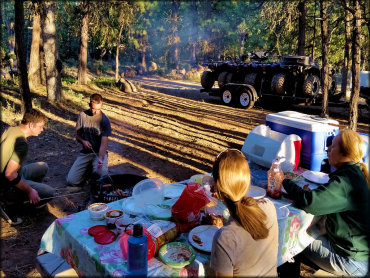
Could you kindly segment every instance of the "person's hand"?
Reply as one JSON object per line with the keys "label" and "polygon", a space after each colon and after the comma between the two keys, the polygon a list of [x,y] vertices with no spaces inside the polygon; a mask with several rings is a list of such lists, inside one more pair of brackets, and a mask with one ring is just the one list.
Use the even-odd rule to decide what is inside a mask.
{"label": "person's hand", "polygon": [[92,146],[90,142],[86,140],[82,140],[83,147],[86,149],[92,149]]}
{"label": "person's hand", "polygon": [[37,191],[36,190],[32,188],[30,192],[28,194],[29,199],[31,204],[37,204],[40,200],[40,198]]}

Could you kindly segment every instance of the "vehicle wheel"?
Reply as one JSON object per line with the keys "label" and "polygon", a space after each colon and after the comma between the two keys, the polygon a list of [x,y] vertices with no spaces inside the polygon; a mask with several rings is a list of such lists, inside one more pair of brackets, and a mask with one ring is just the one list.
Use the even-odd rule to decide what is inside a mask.
{"label": "vehicle wheel", "polygon": [[221,98],[223,103],[226,105],[230,106],[233,102],[233,98],[234,96],[230,90],[231,89],[226,88],[226,89],[222,91]]}
{"label": "vehicle wheel", "polygon": [[214,74],[210,71],[205,71],[202,73],[201,80],[201,84],[204,89],[210,90],[213,86],[215,81],[214,78]]}
{"label": "vehicle wheel", "polygon": [[227,84],[232,82],[233,77],[233,73],[228,73],[226,76],[225,81],[224,79],[224,84]]}
{"label": "vehicle wheel", "polygon": [[225,85],[226,75],[227,77],[228,72],[221,72],[218,77],[218,85],[220,89],[223,85]]}
{"label": "vehicle wheel", "polygon": [[244,79],[244,83],[247,84],[254,86],[255,84],[256,79],[257,75],[256,73],[248,73],[250,74],[246,74]]}
{"label": "vehicle wheel", "polygon": [[320,89],[320,80],[318,76],[314,75],[309,75],[304,82],[303,87],[303,93],[305,94],[303,95],[316,97],[319,93]]}
{"label": "vehicle wheel", "polygon": [[243,89],[239,96],[239,106],[246,109],[249,109],[253,107],[254,103],[253,97],[251,91],[247,89]]}
{"label": "vehicle wheel", "polygon": [[285,93],[285,87],[286,75],[282,73],[281,73],[274,75],[272,79],[271,86],[271,91],[276,93],[280,95],[284,95]]}

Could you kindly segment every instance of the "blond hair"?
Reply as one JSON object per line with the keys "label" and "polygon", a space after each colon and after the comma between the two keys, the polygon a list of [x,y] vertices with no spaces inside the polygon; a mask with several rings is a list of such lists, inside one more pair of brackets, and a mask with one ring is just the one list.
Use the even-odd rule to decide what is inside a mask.
{"label": "blond hair", "polygon": [[338,136],[340,140],[339,141],[340,152],[345,156],[349,157],[353,161],[360,164],[362,168],[362,171],[364,174],[369,187],[370,185],[370,180],[367,165],[363,162],[362,158],[364,157],[366,151],[366,147],[362,138],[358,133],[352,130],[348,129],[344,129],[339,132]]}
{"label": "blond hair", "polygon": [[247,160],[243,154],[239,150],[233,149],[228,149],[228,150],[221,152],[217,157],[213,166],[212,174],[215,181],[216,190],[220,198],[224,200],[233,218],[239,222],[245,230],[249,232],[254,240],[263,239],[268,236],[269,231],[265,223],[267,217],[263,210],[258,205],[255,199],[246,196],[250,186],[250,171]]}

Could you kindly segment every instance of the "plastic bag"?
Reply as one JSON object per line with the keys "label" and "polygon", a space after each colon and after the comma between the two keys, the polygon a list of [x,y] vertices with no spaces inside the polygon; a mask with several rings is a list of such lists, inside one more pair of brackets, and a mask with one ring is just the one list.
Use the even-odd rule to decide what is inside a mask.
{"label": "plastic bag", "polygon": [[200,214],[200,209],[209,203],[210,201],[207,195],[205,188],[198,183],[188,183],[178,200],[173,206],[171,210],[172,216],[175,220],[179,226],[181,233],[196,225],[200,220],[201,212]]}
{"label": "plastic bag", "polygon": [[[131,228],[120,235],[118,240],[120,245],[120,247],[122,254],[124,260],[127,260],[127,256],[128,240],[129,236],[132,235],[133,229]],[[148,261],[153,258],[158,248],[155,241],[145,227],[143,227],[143,234],[147,235],[148,241]]]}

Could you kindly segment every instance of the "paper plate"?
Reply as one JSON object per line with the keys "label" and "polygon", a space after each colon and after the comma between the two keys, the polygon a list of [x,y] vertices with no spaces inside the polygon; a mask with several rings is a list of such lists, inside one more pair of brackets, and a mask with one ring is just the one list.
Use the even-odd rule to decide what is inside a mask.
{"label": "paper plate", "polygon": [[321,172],[315,171],[311,171],[307,170],[309,171],[305,171],[302,175],[304,178],[315,183],[322,184],[324,184],[328,182],[329,181],[329,177],[328,174]]}
{"label": "paper plate", "polygon": [[177,183],[174,183],[170,184],[166,184],[164,187],[164,197],[167,198],[175,198],[180,197],[180,196],[185,188],[186,186],[187,185]]}
{"label": "paper plate", "polygon": [[256,199],[262,198],[266,196],[266,190],[260,187],[255,186],[251,185],[247,194],[247,196],[252,197]]}
{"label": "paper plate", "polygon": [[112,243],[115,239],[115,233],[109,230],[105,230],[107,231],[102,231],[94,235],[94,240],[96,243],[104,245]]}
{"label": "paper plate", "polygon": [[182,268],[187,265],[193,262],[196,256],[194,249],[189,245],[185,243],[179,242],[170,242],[161,247],[159,251],[159,256],[162,261],[166,264],[174,268]]}
{"label": "paper plate", "polygon": [[110,230],[106,227],[108,226],[102,225],[97,225],[90,227],[88,230],[88,234],[91,236],[96,236],[94,235],[100,232],[108,230],[106,231],[108,231]]}
{"label": "paper plate", "polygon": [[202,251],[209,252],[211,252],[212,248],[212,244],[213,238],[215,234],[218,230],[219,229],[217,226],[211,225],[202,225],[194,228],[190,231],[188,235],[188,239],[191,245],[198,249]]}

